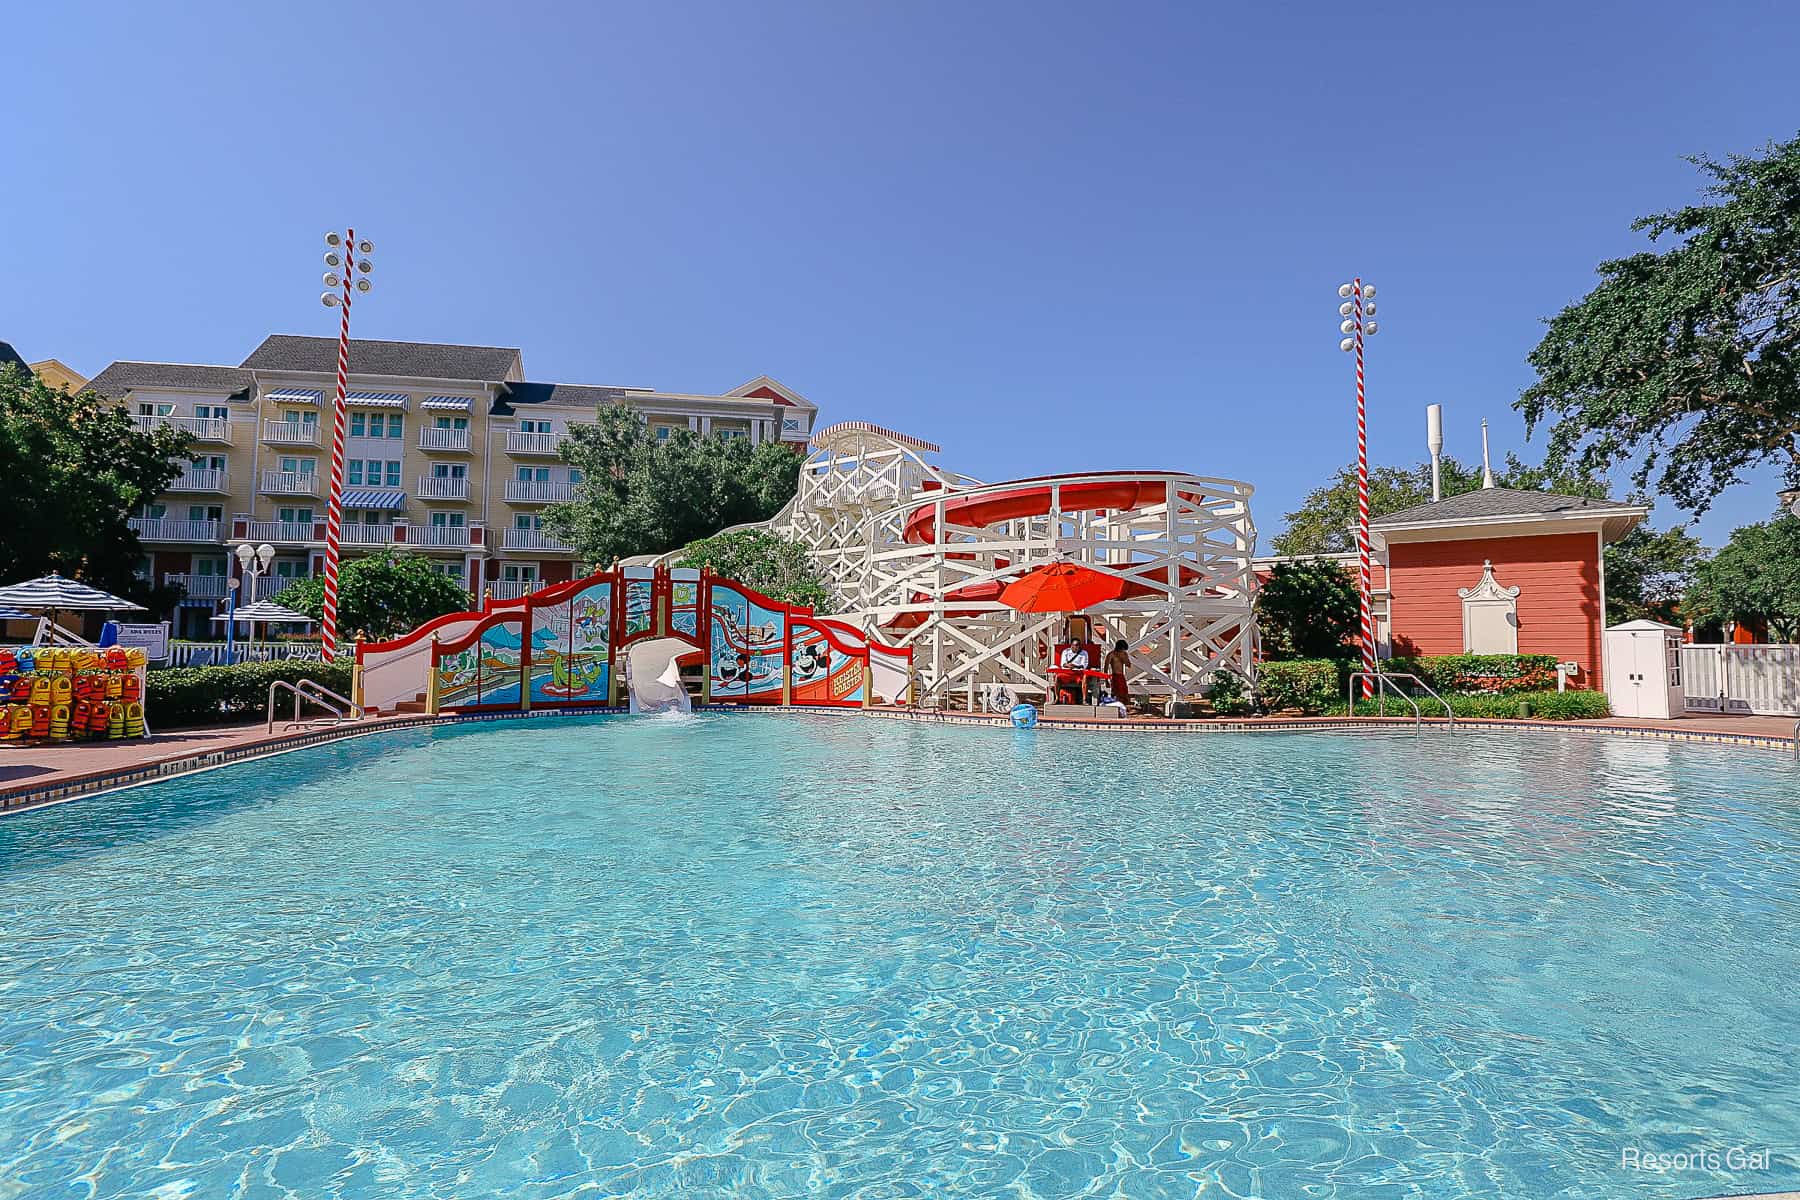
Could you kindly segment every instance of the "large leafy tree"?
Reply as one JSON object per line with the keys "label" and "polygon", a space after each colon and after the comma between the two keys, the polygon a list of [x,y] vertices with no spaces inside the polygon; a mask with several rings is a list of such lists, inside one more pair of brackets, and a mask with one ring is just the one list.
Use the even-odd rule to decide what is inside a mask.
{"label": "large leafy tree", "polygon": [[1711,560],[1695,570],[1684,612],[1693,623],[1767,621],[1771,635],[1784,642],[1800,639],[1800,518],[1784,514],[1770,521],[1739,528]]}
{"label": "large leafy tree", "polygon": [[765,520],[775,514],[796,492],[801,462],[791,450],[776,441],[751,446],[746,438],[727,440],[680,431],[662,441],[652,436],[640,417],[624,405],[601,406],[596,424],[573,427],[562,446],[563,459],[584,472],[573,501],[549,508],[544,523],[553,534],[573,544],[583,559],[601,565],[631,555],[668,552],[733,526]]}
{"label": "large leafy tree", "polygon": [[[398,636],[437,616],[469,609],[471,596],[459,580],[436,570],[430,559],[421,555],[388,550],[377,554],[347,559],[340,568],[338,594],[339,628],[349,635],[380,639]],[[275,601],[320,621],[323,609],[323,577],[298,579],[275,596]]]}
{"label": "large leafy tree", "polygon": [[793,604],[809,606],[820,613],[832,612],[832,599],[805,547],[764,530],[733,530],[688,544],[676,565],[695,568],[710,567],[713,572],[739,581],[772,598]]}
{"label": "large leafy tree", "polygon": [[91,391],[69,394],[10,364],[0,371],[0,512],[4,512],[4,536],[0,536],[0,582],[17,582],[53,571],[82,579],[97,587],[149,603],[161,599],[135,573],[143,550],[127,519],[146,500],[157,496],[180,471],[178,457],[188,448],[188,435],[170,428],[140,430],[126,410]]}
{"label": "large leafy tree", "polygon": [[[1608,547],[1606,561],[1607,621],[1611,623],[1640,617],[1673,620],[1696,567],[1706,557],[1703,547],[1681,524],[1660,531],[1642,523]],[[1343,467],[1329,484],[1310,493],[1299,509],[1286,515],[1287,529],[1272,541],[1278,554],[1300,556],[1346,552],[1355,549],[1356,489],[1354,466]],[[1511,453],[1495,476],[1498,486],[1523,490],[1541,490],[1600,499],[1609,497],[1608,484],[1565,467],[1527,464]],[[1376,518],[1430,501],[1430,463],[1407,468],[1378,467],[1371,470],[1371,515]],[[1443,496],[1452,496],[1480,488],[1481,472],[1445,457],[1442,470]]]}
{"label": "large leafy tree", "polygon": [[1800,141],[1799,137],[1752,156],[1691,159],[1709,178],[1705,202],[1642,218],[1633,225],[1667,247],[1599,264],[1600,284],[1556,316],[1530,358],[1538,377],[1517,402],[1531,428],[1549,424],[1548,461],[1594,477],[1628,461],[1641,488],[1655,475],[1657,489],[1693,512],[1704,512],[1718,493],[1759,463],[1776,462],[1785,466],[1790,483],[1800,483]]}
{"label": "large leafy tree", "polygon": [[1265,653],[1273,660],[1338,657],[1360,631],[1360,609],[1356,580],[1349,571],[1330,559],[1310,559],[1276,565],[1258,591],[1256,607]]}

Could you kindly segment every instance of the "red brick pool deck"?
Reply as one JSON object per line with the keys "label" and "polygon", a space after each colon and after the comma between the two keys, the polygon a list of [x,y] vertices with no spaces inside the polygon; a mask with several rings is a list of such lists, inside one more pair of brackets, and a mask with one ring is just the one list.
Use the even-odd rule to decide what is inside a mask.
{"label": "red brick pool deck", "polygon": [[[161,731],[141,740],[60,745],[0,743],[0,813],[52,803],[80,795],[143,782],[382,729],[448,723],[472,718],[401,715],[367,719],[337,726],[270,733],[263,722]],[[1667,722],[1618,718],[1569,722],[1505,720],[1459,720],[1459,726],[1595,732],[1671,740],[1704,741],[1773,749],[1792,748],[1794,719],[1781,717],[1693,715]],[[1328,730],[1335,726],[1362,728],[1412,726],[1412,718],[1276,717],[1182,720],[1135,717],[1116,721],[1043,721],[1046,728],[1221,731]],[[814,711],[930,722],[1005,724],[1006,718],[877,707],[869,710],[818,709]],[[511,719],[515,714],[500,714],[477,719]]]}

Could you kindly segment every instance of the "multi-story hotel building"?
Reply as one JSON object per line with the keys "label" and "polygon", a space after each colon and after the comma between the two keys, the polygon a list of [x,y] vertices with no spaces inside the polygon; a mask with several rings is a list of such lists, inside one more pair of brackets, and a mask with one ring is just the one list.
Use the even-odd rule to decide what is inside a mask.
{"label": "multi-story hotel building", "polygon": [[[802,453],[813,430],[816,406],[778,382],[762,376],[721,395],[682,394],[643,388],[527,381],[518,348],[352,340],[341,549],[347,555],[390,546],[427,554],[440,570],[464,582],[474,596],[511,597],[572,576],[579,564],[572,549],[541,530],[544,507],[570,498],[580,474],[559,459],[559,445],[570,426],[595,422],[599,405],[626,404],[643,416],[656,437],[687,429],[704,436],[779,441]],[[175,425],[192,435],[191,457],[167,491],[130,520],[146,550],[145,571],[160,583],[178,585],[186,595],[172,615],[175,636],[215,637],[239,543],[271,544],[278,554],[268,574],[238,598],[241,604],[271,595],[292,579],[322,572],[337,340],[274,334],[236,367],[116,361],[92,380],[91,388],[131,408],[142,425]]]}

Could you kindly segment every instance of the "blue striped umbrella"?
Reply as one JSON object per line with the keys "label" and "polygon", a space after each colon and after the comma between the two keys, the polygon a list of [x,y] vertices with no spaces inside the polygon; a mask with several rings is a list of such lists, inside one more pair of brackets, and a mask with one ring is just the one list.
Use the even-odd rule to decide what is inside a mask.
{"label": "blue striped umbrella", "polygon": [[54,572],[49,575],[25,582],[0,588],[0,605],[31,611],[146,611],[143,606]]}

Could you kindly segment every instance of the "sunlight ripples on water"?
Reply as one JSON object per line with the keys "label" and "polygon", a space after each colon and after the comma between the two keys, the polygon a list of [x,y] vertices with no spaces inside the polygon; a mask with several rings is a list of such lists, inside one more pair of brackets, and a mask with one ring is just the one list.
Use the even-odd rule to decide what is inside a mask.
{"label": "sunlight ripples on water", "polygon": [[[0,820],[0,1197],[906,1196],[1125,1197],[1682,1197],[1800,1184],[1800,1096],[1792,1077],[1800,994],[1800,770],[1771,753],[1550,734],[1116,735],[758,714],[680,719],[562,718],[383,734]],[[1662,1153],[1744,1145],[1773,1151],[1766,1170],[1649,1174],[1621,1167],[1625,1146]]]}

